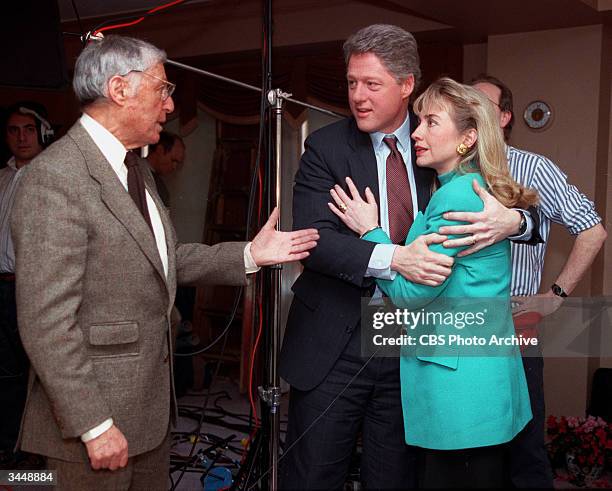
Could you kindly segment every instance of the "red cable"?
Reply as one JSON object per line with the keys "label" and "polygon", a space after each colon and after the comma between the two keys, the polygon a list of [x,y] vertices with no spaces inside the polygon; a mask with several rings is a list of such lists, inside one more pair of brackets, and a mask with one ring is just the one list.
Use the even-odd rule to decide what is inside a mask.
{"label": "red cable", "polygon": [[126,23],[107,26],[99,29],[95,31],[92,35],[94,37],[103,32],[109,30],[118,29],[116,28],[126,27],[130,26],[135,25],[141,22],[146,18],[144,17],[140,17],[140,18],[134,21]]}
{"label": "red cable", "polygon": [[261,336],[263,323],[262,320],[262,305],[260,301],[258,305],[259,311],[259,322],[258,331],[251,355],[250,371],[249,378],[249,398],[255,421],[255,427],[259,427],[259,421],[256,407],[253,396],[253,374],[254,370],[255,358]]}
{"label": "red cable", "polygon": [[[95,31],[91,36],[95,36],[100,33],[104,31],[135,25],[141,22],[146,18],[143,16],[130,22],[103,27]],[[147,15],[152,14],[158,11],[184,2],[186,0],[174,0],[174,1],[161,5],[151,9],[146,12]]]}
{"label": "red cable", "polygon": [[[256,406],[253,399],[253,374],[255,357],[262,332],[262,304],[260,300],[258,304],[259,312],[259,321],[258,332],[251,356],[250,372],[249,379],[249,398],[255,421],[255,427],[259,426],[259,423]],[[258,209],[257,216],[260,216],[262,204],[262,183],[261,168],[257,168],[258,178],[258,188],[259,192],[258,197]]]}
{"label": "red cable", "polygon": [[[259,421],[256,407],[253,396],[253,374],[255,361],[255,357],[257,352],[263,329],[263,321],[262,302],[258,301],[259,317],[259,322],[258,331],[251,355],[249,374],[249,400],[252,412],[253,412],[255,423],[253,430],[249,436],[245,445],[242,458],[244,459],[248,446],[252,440],[259,426]],[[261,168],[257,168],[258,180],[258,207],[257,216],[260,217],[262,206],[262,181]]]}

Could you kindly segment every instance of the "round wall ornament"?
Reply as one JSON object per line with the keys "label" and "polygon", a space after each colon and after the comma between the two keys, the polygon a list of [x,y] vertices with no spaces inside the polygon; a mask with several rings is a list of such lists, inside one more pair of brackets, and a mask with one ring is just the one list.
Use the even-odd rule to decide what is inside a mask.
{"label": "round wall ornament", "polygon": [[528,104],[523,114],[523,118],[528,127],[535,130],[543,129],[549,126],[551,122],[553,113],[550,105],[542,100],[537,100]]}

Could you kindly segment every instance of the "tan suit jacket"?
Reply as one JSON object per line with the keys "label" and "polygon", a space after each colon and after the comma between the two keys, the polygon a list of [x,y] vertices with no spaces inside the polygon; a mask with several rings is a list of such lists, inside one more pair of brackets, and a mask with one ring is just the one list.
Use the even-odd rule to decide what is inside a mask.
{"label": "tan suit jacket", "polygon": [[16,251],[17,300],[20,334],[32,365],[27,399],[20,436],[20,447],[24,450],[75,462],[86,461],[87,455],[79,436],[110,417],[127,438],[130,457],[156,448],[165,436],[175,403],[172,384],[172,343],[169,336],[170,313],[174,300],[177,282],[187,284],[209,283],[239,285],[246,282],[243,254],[245,243],[228,243],[212,246],[197,244],[178,244],[169,216],[158,195],[146,162],[141,162],[147,188],[158,208],[165,231],[168,254],[168,274],[166,278],[152,233],[110,165],[83,127],[77,122],[65,136],[42,153],[27,167],[19,186],[12,214],[12,230]]}

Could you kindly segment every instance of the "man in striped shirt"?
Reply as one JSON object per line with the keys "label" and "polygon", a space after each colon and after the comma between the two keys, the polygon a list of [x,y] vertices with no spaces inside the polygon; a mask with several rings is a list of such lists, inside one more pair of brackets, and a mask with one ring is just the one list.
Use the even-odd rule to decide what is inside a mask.
{"label": "man in striped shirt", "polygon": [[52,129],[46,119],[46,110],[42,105],[31,102],[20,102],[8,108],[4,134],[6,143],[12,155],[4,168],[0,169],[0,465],[15,467],[23,455],[13,455],[26,395],[28,371],[29,364],[18,334],[15,298],[15,256],[9,228],[9,220],[16,188],[22,174],[22,169],[44,149],[52,135]]}
{"label": "man in striped shirt", "polygon": [[[569,183],[564,172],[550,160],[543,156],[507,145],[508,162],[511,174],[516,181],[538,191],[540,200],[537,210],[539,217],[539,232],[543,242],[534,246],[526,246],[512,241],[512,274],[511,293],[519,305],[515,313],[534,312],[544,317],[557,310],[567,295],[571,293],[592,263],[607,235],[592,202],[574,186]],[[543,376],[543,360],[541,356],[525,356],[523,360],[532,405],[533,419],[513,441],[509,448],[510,477],[514,486],[520,488],[553,488],[553,481],[551,468],[544,444],[544,430],[545,418]],[[544,260],[551,222],[562,224],[575,239],[572,249],[554,284],[543,293],[539,293]],[[505,84],[495,77],[483,75],[471,82],[474,87],[484,93],[495,106],[507,142],[510,136],[513,120],[512,92]]]}

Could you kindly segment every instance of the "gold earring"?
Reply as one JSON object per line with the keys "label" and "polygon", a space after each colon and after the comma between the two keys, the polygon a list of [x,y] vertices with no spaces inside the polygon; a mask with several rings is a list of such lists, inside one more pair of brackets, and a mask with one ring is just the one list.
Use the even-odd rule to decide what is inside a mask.
{"label": "gold earring", "polygon": [[463,143],[462,143],[458,145],[456,149],[457,153],[461,156],[465,155],[468,151],[468,147]]}

